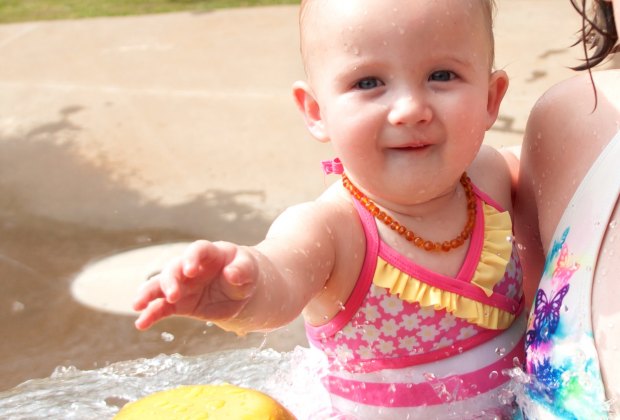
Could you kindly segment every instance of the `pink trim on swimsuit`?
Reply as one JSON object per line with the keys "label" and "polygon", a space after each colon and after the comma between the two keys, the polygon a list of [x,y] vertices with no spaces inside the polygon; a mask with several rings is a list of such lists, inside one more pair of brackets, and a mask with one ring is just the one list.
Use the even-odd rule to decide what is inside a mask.
{"label": "pink trim on swimsuit", "polygon": [[379,238],[377,229],[372,215],[366,211],[360,211],[363,207],[356,201],[354,201],[363,225],[374,226],[374,229],[364,229],[366,234],[366,249],[365,256],[360,274],[357,283],[350,296],[345,304],[345,309],[338,313],[331,321],[324,325],[320,326],[313,326],[307,323],[305,326],[308,337],[310,341],[314,341],[319,340],[325,337],[331,336],[343,328],[351,319],[355,314],[364,300],[371,285],[376,265],[379,246]]}

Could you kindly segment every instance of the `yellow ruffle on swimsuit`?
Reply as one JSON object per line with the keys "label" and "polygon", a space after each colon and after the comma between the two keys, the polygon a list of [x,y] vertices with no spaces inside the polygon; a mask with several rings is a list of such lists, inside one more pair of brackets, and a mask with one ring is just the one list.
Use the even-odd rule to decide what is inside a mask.
{"label": "yellow ruffle on swimsuit", "polygon": [[215,420],[253,420],[257,419],[272,420],[295,420],[295,418],[287,409],[274,399],[261,392],[228,384],[219,385],[201,385],[183,386],[173,389],[154,393],[134,402],[129,403],[121,409],[114,419],[119,420],[200,420],[204,419]]}

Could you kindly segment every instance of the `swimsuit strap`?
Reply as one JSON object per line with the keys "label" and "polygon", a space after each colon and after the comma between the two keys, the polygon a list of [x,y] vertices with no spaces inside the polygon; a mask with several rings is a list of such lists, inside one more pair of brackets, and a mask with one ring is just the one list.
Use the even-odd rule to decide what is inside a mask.
{"label": "swimsuit strap", "polygon": [[604,149],[580,184],[560,220],[549,248],[544,270],[532,310],[526,336],[527,359],[526,364],[527,371],[534,377],[534,383],[541,386],[528,388],[528,393],[534,404],[530,407],[536,411],[528,414],[533,417],[554,418],[607,418],[607,406],[592,329],[591,308],[592,285],[602,241],[620,193],[620,178],[617,171],[617,166],[620,159],[620,131]]}
{"label": "swimsuit strap", "polygon": [[[356,200],[352,200],[360,218],[366,242],[364,259],[358,279],[354,288],[344,305],[344,309],[339,312],[334,318],[324,325],[318,326],[313,326],[307,323],[305,325],[307,338],[316,345],[320,347],[318,343],[321,339],[331,336],[342,329],[348,323],[349,323],[361,305],[367,293],[371,286],[375,269],[376,268],[380,242],[378,231],[374,217],[365,209],[363,205]],[[325,162],[323,162],[324,170],[326,167]]]}

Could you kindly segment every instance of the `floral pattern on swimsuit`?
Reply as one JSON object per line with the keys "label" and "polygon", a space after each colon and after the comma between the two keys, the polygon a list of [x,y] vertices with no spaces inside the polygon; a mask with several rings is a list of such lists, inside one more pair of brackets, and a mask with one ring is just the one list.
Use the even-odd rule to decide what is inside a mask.
{"label": "floral pattern on swimsuit", "polygon": [[[596,351],[593,345],[593,336],[589,322],[580,322],[578,327],[569,314],[579,300],[581,285],[571,281],[578,270],[592,269],[570,253],[568,237],[571,228],[566,228],[559,240],[555,240],[547,258],[541,285],[537,293],[530,317],[526,334],[526,369],[532,380],[525,389],[529,397],[548,411],[546,418],[554,417],[565,419],[592,419],[607,418],[607,407],[600,403],[605,400]],[[575,334],[575,329],[584,328],[583,332]]]}

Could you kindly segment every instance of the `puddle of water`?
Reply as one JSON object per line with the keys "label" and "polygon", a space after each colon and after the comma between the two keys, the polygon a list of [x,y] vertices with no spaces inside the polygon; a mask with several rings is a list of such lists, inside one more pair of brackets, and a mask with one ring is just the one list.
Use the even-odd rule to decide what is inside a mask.
{"label": "puddle of water", "polygon": [[192,239],[187,235],[172,231],[150,229],[113,231],[37,217],[23,211],[12,212],[5,208],[0,210],[0,279],[3,288],[0,297],[0,336],[4,337],[0,345],[0,391],[7,390],[27,380],[49,377],[56,367],[71,365],[83,370],[101,368],[115,362],[175,353],[192,356],[220,351],[265,346],[280,351],[290,351],[297,345],[307,344],[300,322],[268,335],[250,334],[243,338],[189,319],[174,318],[163,321],[147,332],[139,332],[132,326],[136,316],[101,312],[78,303],[71,295],[71,284],[76,275],[91,263],[126,250],[142,248],[148,245],[186,241]]}

